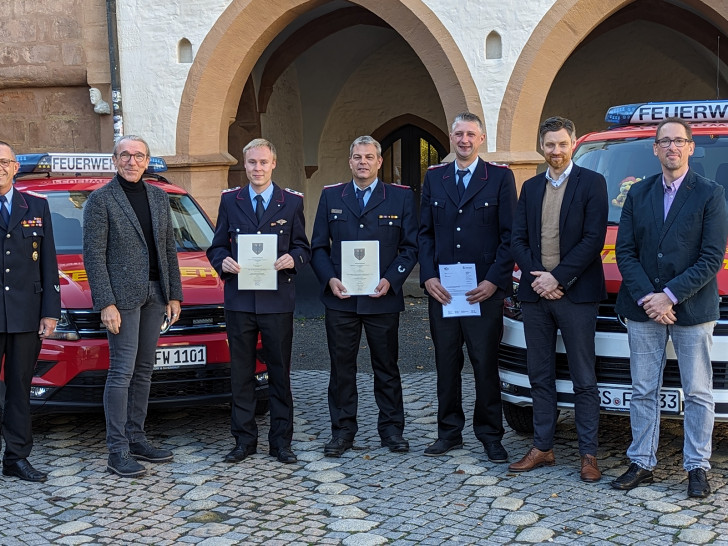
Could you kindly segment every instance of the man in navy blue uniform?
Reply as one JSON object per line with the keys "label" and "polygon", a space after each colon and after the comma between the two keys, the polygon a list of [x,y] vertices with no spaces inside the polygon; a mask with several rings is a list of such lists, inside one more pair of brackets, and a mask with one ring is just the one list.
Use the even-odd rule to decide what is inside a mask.
{"label": "man in navy blue uniform", "polygon": [[[382,164],[381,145],[370,136],[361,136],[351,144],[349,164],[353,175],[353,181],[326,187],[322,192],[316,216],[312,239],[312,266],[322,286],[322,301],[326,308],[326,328],[331,364],[328,398],[332,427],[332,439],[324,447],[324,456],[339,457],[352,446],[357,430],[357,406],[358,396],[356,382],[357,356],[363,326],[366,333],[374,376],[374,395],[379,409],[378,428],[382,446],[394,452],[408,452],[410,443],[403,438],[404,414],[401,381],[398,366],[398,341],[399,313],[404,310],[403,284],[416,263],[417,249],[416,243],[417,225],[413,194],[408,187],[387,184],[377,178],[377,173]],[[342,241],[360,241],[379,240],[379,259],[380,279],[372,295],[349,295],[341,281]]]}
{"label": "man in navy blue uniform", "polygon": [[[467,344],[468,354],[473,368],[476,390],[473,424],[475,435],[482,443],[491,462],[506,462],[508,455],[501,442],[504,433],[497,358],[498,348],[503,326],[502,317],[503,299],[511,294],[513,261],[510,252],[511,225],[516,205],[516,191],[514,177],[509,169],[486,162],[478,157],[478,149],[485,139],[482,122],[477,115],[467,112],[458,115],[452,124],[450,139],[456,155],[456,162],[430,168],[427,172],[423,184],[420,216],[419,245],[420,279],[429,296],[429,314],[437,371],[438,419],[438,439],[425,449],[425,455],[438,456],[463,445],[462,434],[465,418],[462,406],[461,374],[464,362],[463,343]],[[440,280],[439,266],[450,264],[475,264],[477,286],[465,294],[470,305],[479,305],[479,316],[444,316],[444,307],[451,303],[453,297]]]}
{"label": "man in navy blue uniform", "polygon": [[[227,190],[222,194],[214,237],[207,253],[208,259],[225,282],[224,299],[226,322],[231,355],[232,406],[231,431],[237,444],[225,457],[226,462],[237,463],[256,452],[258,432],[255,420],[255,382],[256,344],[260,332],[268,368],[270,405],[269,454],[285,464],[295,463],[297,459],[291,448],[293,429],[293,402],[290,383],[290,370],[295,300],[294,276],[310,261],[311,249],[306,235],[302,194],[280,187],[271,181],[277,155],[274,145],[265,139],[255,139],[243,148],[245,168],[250,183],[244,187]],[[271,275],[277,275],[277,290],[238,289],[238,236],[247,234],[277,234],[277,257]]]}
{"label": "man in navy blue uniform", "polygon": [[49,207],[46,199],[29,192],[23,193],[14,189],[13,178],[20,168],[10,144],[0,141],[0,256],[2,256],[3,288],[0,300],[0,360],[4,355],[4,380],[6,388],[2,432],[6,444],[3,460],[3,474],[34,482],[45,482],[48,475],[35,469],[27,460],[33,446],[29,399],[32,376],[43,340],[52,334],[60,315],[60,298],[57,262]]}

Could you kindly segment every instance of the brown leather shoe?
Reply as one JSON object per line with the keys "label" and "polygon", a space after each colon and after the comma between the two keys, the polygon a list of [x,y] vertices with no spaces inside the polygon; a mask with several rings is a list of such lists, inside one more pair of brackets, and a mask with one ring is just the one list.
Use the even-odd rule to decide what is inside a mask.
{"label": "brown leather shoe", "polygon": [[509,465],[508,470],[512,472],[525,472],[543,466],[553,466],[555,463],[555,457],[552,449],[547,451],[542,451],[535,447],[532,447],[530,451],[519,461]]}
{"label": "brown leather shoe", "polygon": [[598,467],[597,458],[593,455],[588,454],[581,456],[581,468],[580,477],[583,482],[598,482],[601,478],[601,473]]}

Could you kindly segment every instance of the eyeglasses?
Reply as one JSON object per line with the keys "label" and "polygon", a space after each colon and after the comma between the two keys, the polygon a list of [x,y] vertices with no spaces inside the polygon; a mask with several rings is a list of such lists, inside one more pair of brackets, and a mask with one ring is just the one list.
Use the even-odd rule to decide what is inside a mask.
{"label": "eyeglasses", "polygon": [[17,163],[17,161],[15,160],[4,159],[0,159],[0,166],[1,166],[6,169],[10,167],[12,163]]}
{"label": "eyeglasses", "polygon": [[137,163],[141,163],[147,158],[147,154],[139,153],[131,154],[127,152],[121,152],[117,157],[123,162],[129,162],[131,158],[134,158]]}
{"label": "eyeglasses", "polygon": [[673,139],[665,138],[660,139],[654,141],[662,148],[669,148],[672,143],[674,143],[676,147],[680,148],[685,146],[688,142],[692,142],[692,139],[678,138]]}

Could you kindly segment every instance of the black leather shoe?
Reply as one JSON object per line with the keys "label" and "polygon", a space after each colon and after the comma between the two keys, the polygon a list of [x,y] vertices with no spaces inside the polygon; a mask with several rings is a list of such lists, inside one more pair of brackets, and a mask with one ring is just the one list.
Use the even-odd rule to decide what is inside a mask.
{"label": "black leather shoe", "polygon": [[611,485],[613,488],[621,490],[629,490],[633,489],[642,483],[648,484],[653,482],[653,475],[652,471],[643,469],[635,463],[631,463],[627,471],[613,481]]}
{"label": "black leather shoe", "polygon": [[8,476],[12,476],[20,478],[22,480],[33,482],[45,482],[47,479],[47,474],[37,470],[25,459],[21,459],[12,464],[3,464],[3,475]]}
{"label": "black leather shoe", "polygon": [[156,448],[150,444],[147,440],[142,440],[144,441],[129,444],[129,454],[136,459],[156,463],[168,462],[173,460],[173,455],[172,451],[166,449]]}
{"label": "black leather shoe", "polygon": [[708,482],[706,471],[701,468],[696,468],[688,472],[688,496],[696,498],[705,498],[709,496],[712,491]]}
{"label": "black leather shoe", "polygon": [[400,435],[394,435],[381,439],[381,446],[389,448],[390,452],[405,453],[409,451],[409,442]]}
{"label": "black leather shoe", "polygon": [[273,457],[276,457],[279,462],[286,464],[292,464],[297,462],[297,458],[295,454],[291,449],[290,446],[285,446],[278,448],[270,448],[269,454]]}
{"label": "black leather shoe", "polygon": [[235,463],[240,462],[249,456],[257,453],[257,444],[252,444],[246,445],[241,443],[237,443],[234,449],[229,452],[224,458],[224,461],[230,463]]}
{"label": "black leather shoe", "polygon": [[508,461],[508,454],[500,441],[493,441],[484,443],[484,450],[488,457],[489,461],[496,463],[504,463]]}
{"label": "black leather shoe", "polygon": [[454,449],[462,448],[463,444],[462,440],[456,441],[449,441],[442,439],[438,439],[424,450],[424,455],[429,456],[437,456],[442,455]]}
{"label": "black leather shoe", "polygon": [[353,447],[353,441],[342,439],[344,438],[333,438],[330,442],[326,443],[324,447],[324,456],[329,457],[334,457],[338,458],[342,456],[344,452]]}
{"label": "black leather shoe", "polygon": [[112,473],[124,478],[135,478],[143,476],[146,472],[145,467],[138,462],[129,452],[115,452],[108,455],[107,468],[108,472]]}

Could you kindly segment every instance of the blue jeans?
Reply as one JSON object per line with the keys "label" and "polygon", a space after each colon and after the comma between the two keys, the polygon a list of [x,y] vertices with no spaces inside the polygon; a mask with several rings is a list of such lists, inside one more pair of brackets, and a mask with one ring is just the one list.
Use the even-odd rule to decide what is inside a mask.
{"label": "blue jeans", "polygon": [[121,317],[121,326],[118,334],[107,333],[109,342],[110,358],[109,370],[104,391],[104,405],[107,433],[106,442],[110,453],[128,452],[129,444],[146,440],[144,426],[156,350],[166,305],[158,281],[150,281],[147,300],[137,308],[119,310]]}
{"label": "blue jeans", "polygon": [[630,404],[630,416],[633,441],[627,451],[628,458],[642,468],[652,470],[657,464],[656,452],[658,447],[660,423],[659,395],[666,363],[666,349],[668,338],[672,339],[678,362],[685,401],[684,410],[684,468],[688,471],[698,468],[710,470],[711,442],[714,420],[714,404],[712,390],[712,367],[710,355],[714,322],[705,323],[691,326],[661,325],[651,320],[644,322],[628,321],[628,332],[633,393]]}

